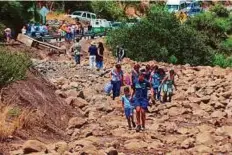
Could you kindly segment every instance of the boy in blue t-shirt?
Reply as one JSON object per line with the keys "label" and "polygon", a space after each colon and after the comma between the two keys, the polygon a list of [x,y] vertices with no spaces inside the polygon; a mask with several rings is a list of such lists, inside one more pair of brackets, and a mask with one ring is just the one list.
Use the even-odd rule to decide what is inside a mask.
{"label": "boy in blue t-shirt", "polygon": [[131,130],[132,129],[131,124],[132,124],[135,129],[136,125],[134,122],[133,115],[134,106],[133,108],[132,104],[132,100],[129,87],[125,87],[124,90],[124,95],[122,97],[122,106],[123,106],[127,121],[128,121],[129,130]]}

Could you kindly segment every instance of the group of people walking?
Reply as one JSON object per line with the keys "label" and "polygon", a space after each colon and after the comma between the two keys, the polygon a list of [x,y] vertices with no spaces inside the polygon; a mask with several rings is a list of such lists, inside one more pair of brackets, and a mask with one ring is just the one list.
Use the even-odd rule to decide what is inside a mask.
{"label": "group of people walking", "polygon": [[[104,47],[102,42],[99,42],[98,44],[94,41],[92,41],[91,44],[88,49],[89,57],[89,66],[92,70],[93,69],[97,68],[98,70],[103,69],[103,63]],[[74,58],[76,65],[80,64],[81,60],[82,53],[81,52],[81,46],[80,42],[81,38],[76,38],[75,42],[74,43],[70,48],[70,51],[74,57]]]}
{"label": "group of people walking", "polygon": [[[140,65],[136,64],[131,72],[124,77],[124,75],[120,64],[117,64],[111,72],[111,80],[113,95],[113,100],[120,96],[120,92],[121,86],[125,85],[124,90],[124,94],[121,99],[124,110],[128,123],[129,129],[132,129],[132,126],[136,127],[136,131],[138,132],[145,129],[145,125],[146,115],[145,115],[148,110],[149,103],[155,103],[155,101],[166,102],[168,101],[171,102],[173,91],[173,87],[177,88],[174,81],[175,73],[172,68],[167,74],[163,69],[153,65],[152,66],[148,65],[143,69],[141,69]],[[133,112],[135,108],[136,113],[136,117],[137,123],[135,124],[133,117]],[[148,95],[151,90],[151,96]],[[160,97],[162,92],[162,98]]]}

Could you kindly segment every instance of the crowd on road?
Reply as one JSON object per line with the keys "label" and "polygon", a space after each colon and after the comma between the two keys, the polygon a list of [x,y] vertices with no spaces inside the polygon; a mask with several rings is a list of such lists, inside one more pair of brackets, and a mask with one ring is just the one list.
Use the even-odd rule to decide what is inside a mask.
{"label": "crowd on road", "polygon": [[54,29],[56,30],[52,30],[53,28],[47,24],[46,25],[38,23],[34,23],[32,22],[22,27],[21,33],[29,36],[34,38],[37,37],[43,37],[46,35],[56,36],[58,38],[57,41],[61,41],[61,38],[65,38],[65,42],[66,41],[70,43],[71,41],[75,41],[77,35],[82,35],[87,33],[91,31],[92,27],[89,22],[87,25],[88,26],[84,26],[79,22],[74,23],[76,24],[71,24],[65,21],[64,21],[58,26],[59,27]]}
{"label": "crowd on road", "polygon": [[[154,65],[146,65],[146,67],[141,69],[140,64],[135,64],[131,72],[126,74],[125,77],[120,64],[117,64],[111,72],[111,79],[110,83],[106,85],[105,90],[108,94],[111,86],[113,95],[113,101],[117,97],[119,97],[121,93],[120,91],[122,86],[124,86],[124,94],[121,98],[124,110],[128,123],[129,129],[132,129],[132,126],[136,127],[136,131],[138,132],[145,129],[146,112],[148,111],[148,106],[158,101],[162,103],[168,102],[166,101],[171,102],[172,97],[173,93],[173,88],[177,89],[176,87],[174,78],[176,74],[172,68],[167,74],[163,68],[159,68],[158,66]],[[134,123],[133,114],[134,108],[136,112],[136,116],[137,124]],[[161,96],[162,93],[162,98]]]}

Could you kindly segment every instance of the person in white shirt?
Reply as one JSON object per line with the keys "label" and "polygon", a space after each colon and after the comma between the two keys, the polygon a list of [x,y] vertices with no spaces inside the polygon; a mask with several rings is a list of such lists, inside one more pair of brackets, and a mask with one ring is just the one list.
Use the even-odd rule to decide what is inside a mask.
{"label": "person in white shirt", "polygon": [[24,35],[26,35],[26,30],[27,32],[26,27],[27,26],[23,26],[22,30],[21,28],[21,33]]}
{"label": "person in white shirt", "polygon": [[11,29],[10,28],[6,28],[4,31],[6,38],[7,43],[9,43],[11,38]]}

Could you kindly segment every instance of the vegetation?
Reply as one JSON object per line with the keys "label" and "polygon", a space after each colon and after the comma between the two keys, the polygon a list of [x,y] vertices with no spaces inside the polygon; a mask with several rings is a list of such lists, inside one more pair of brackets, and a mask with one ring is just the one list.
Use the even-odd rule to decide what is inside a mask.
{"label": "vegetation", "polygon": [[16,33],[20,31],[23,25],[27,23],[33,16],[33,12],[30,12],[29,10],[33,5],[33,3],[28,1],[29,2],[9,1],[1,1],[0,4],[0,15],[1,13],[0,20],[0,25],[2,24],[6,26],[11,28],[14,33]]}
{"label": "vegetation", "polygon": [[91,5],[93,10],[96,14],[100,16],[100,18],[104,18],[110,20],[116,20],[124,17],[124,12],[123,8],[119,7],[118,2],[116,1],[92,1]]}
{"label": "vegetation", "polygon": [[14,107],[14,106],[7,105],[0,103],[0,142],[8,138],[14,134],[17,130],[25,126],[27,126],[31,114],[30,110],[24,109],[26,110],[21,111],[18,107]]}
{"label": "vegetation", "polygon": [[26,75],[27,68],[31,65],[31,62],[29,58],[25,54],[21,53],[12,53],[8,50],[4,48],[1,48],[0,51],[0,76],[1,74],[0,81],[0,87],[1,87],[12,82],[17,80],[24,79]]}
{"label": "vegetation", "polygon": [[[231,57],[229,57],[232,53],[232,40],[228,37],[231,32],[232,26],[232,21],[227,11],[222,7],[217,5],[209,12],[200,14],[194,17],[189,19],[186,23],[182,24],[178,21],[175,15],[167,12],[162,6],[153,6],[148,12],[146,18],[132,27],[123,26],[122,28],[112,31],[111,31],[107,37],[107,43],[113,50],[118,45],[124,45],[127,50],[127,56],[132,59],[139,61],[146,61],[153,60],[168,62],[176,64],[185,64],[187,63],[193,65],[219,65],[223,67],[231,66]],[[222,63],[221,61],[226,61]]]}

